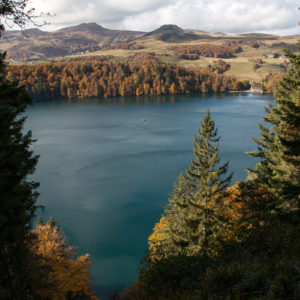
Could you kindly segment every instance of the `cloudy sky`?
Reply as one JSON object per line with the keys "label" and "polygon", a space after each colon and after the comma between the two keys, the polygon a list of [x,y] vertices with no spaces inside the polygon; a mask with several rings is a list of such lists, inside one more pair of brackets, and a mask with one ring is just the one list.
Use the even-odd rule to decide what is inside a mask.
{"label": "cloudy sky", "polygon": [[46,20],[52,24],[43,28],[43,30],[55,30],[64,27],[74,25],[85,22],[96,22],[105,27],[112,29],[126,29],[133,30],[150,31],[155,29],[163,24],[175,24],[186,29],[197,29],[212,32],[239,33],[250,32],[269,32],[279,34],[289,34],[300,33],[300,27],[297,25],[300,20],[300,11],[297,9],[300,4],[299,0],[29,0],[30,6],[35,7],[38,12],[48,12],[54,15]]}

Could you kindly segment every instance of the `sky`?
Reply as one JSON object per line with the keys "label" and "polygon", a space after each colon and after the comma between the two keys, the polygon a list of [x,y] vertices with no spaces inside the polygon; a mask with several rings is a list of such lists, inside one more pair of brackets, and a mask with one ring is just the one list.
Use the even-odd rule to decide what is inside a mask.
{"label": "sky", "polygon": [[84,23],[95,22],[104,27],[111,29],[123,29],[141,31],[152,31],[164,24],[175,24],[185,29],[196,29],[211,32],[238,33],[255,32],[264,32],[284,35],[300,33],[300,26],[298,26],[300,19],[300,12],[298,8],[300,4],[299,0],[28,0],[29,7],[35,7],[37,13],[41,12],[53,14],[45,20],[51,24],[43,27],[42,30],[50,31],[65,27]]}

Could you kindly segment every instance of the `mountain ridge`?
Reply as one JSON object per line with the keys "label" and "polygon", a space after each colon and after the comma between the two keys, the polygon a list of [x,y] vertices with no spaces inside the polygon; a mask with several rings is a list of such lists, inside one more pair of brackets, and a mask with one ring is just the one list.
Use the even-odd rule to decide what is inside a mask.
{"label": "mountain ridge", "polygon": [[144,49],[143,44],[151,40],[155,43],[160,42],[173,44],[195,42],[205,42],[216,41],[222,39],[258,39],[276,39],[276,36],[264,34],[248,34],[232,36],[221,33],[209,33],[201,30],[183,29],[176,25],[172,24],[165,24],[150,32],[123,30],[108,29],[94,22],[89,22],[63,28],[53,31],[44,31],[39,28],[33,28],[20,31],[6,31],[3,39],[0,40],[0,51],[7,51],[7,58],[16,61],[30,61],[39,60],[70,55],[76,55],[108,48],[116,45],[121,49],[118,45],[132,43],[130,44],[140,43],[137,47],[125,47],[122,49]]}
{"label": "mountain ridge", "polygon": [[125,43],[133,40],[138,37],[143,36],[145,32],[124,30],[113,30],[105,28],[96,23],[92,22],[93,23],[82,23],[77,25],[64,28],[54,31],[43,31],[38,28],[27,29],[23,31],[6,31],[3,39],[0,40],[0,50],[8,52],[7,58],[17,60],[42,59],[79,53],[96,50],[104,46],[116,43]]}

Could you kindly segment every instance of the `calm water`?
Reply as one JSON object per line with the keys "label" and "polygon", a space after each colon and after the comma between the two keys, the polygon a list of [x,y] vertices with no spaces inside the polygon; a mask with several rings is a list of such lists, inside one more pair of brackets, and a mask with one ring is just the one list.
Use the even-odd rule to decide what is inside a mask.
{"label": "calm water", "polygon": [[43,215],[46,220],[51,215],[55,218],[73,244],[78,246],[79,253],[89,253],[93,262],[91,270],[98,297],[119,290],[136,279],[140,260],[147,244],[147,238],[155,224],[159,219],[176,178],[189,162],[192,156],[192,144],[193,136],[207,107],[209,106],[221,136],[220,153],[223,162],[230,160],[230,171],[234,172],[233,182],[246,178],[245,167],[254,167],[255,161],[244,153],[256,148],[250,137],[258,137],[257,123],[262,121],[263,107],[273,102],[271,97],[243,93],[219,96],[191,96],[135,97],[92,100],[78,100],[52,101],[34,104],[28,111],[27,129],[32,129],[34,137],[38,140],[33,146],[35,153],[41,155],[34,177],[41,182],[39,203],[47,207]]}

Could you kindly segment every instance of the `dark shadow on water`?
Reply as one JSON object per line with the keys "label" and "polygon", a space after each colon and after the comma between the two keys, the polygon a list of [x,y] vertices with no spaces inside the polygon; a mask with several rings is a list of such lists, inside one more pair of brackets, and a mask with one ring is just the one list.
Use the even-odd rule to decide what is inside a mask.
{"label": "dark shadow on water", "polygon": [[121,293],[124,290],[125,286],[123,285],[115,285],[113,286],[94,286],[94,290],[96,295],[102,300],[109,300],[112,295]]}
{"label": "dark shadow on water", "polygon": [[220,100],[224,99],[224,97],[229,96],[235,97],[242,96],[246,96],[250,94],[246,92],[224,92],[222,93],[209,93],[203,94],[199,93],[195,93],[179,95],[157,95],[135,96],[121,96],[102,98],[83,98],[61,99],[55,99],[43,101],[37,101],[40,103],[51,104],[51,102],[56,104],[56,106],[58,102],[61,105],[74,105],[78,104],[83,105],[83,104],[90,105],[106,104],[111,105],[144,105],[153,104],[174,103],[183,102],[187,100],[204,100],[213,97]]}

